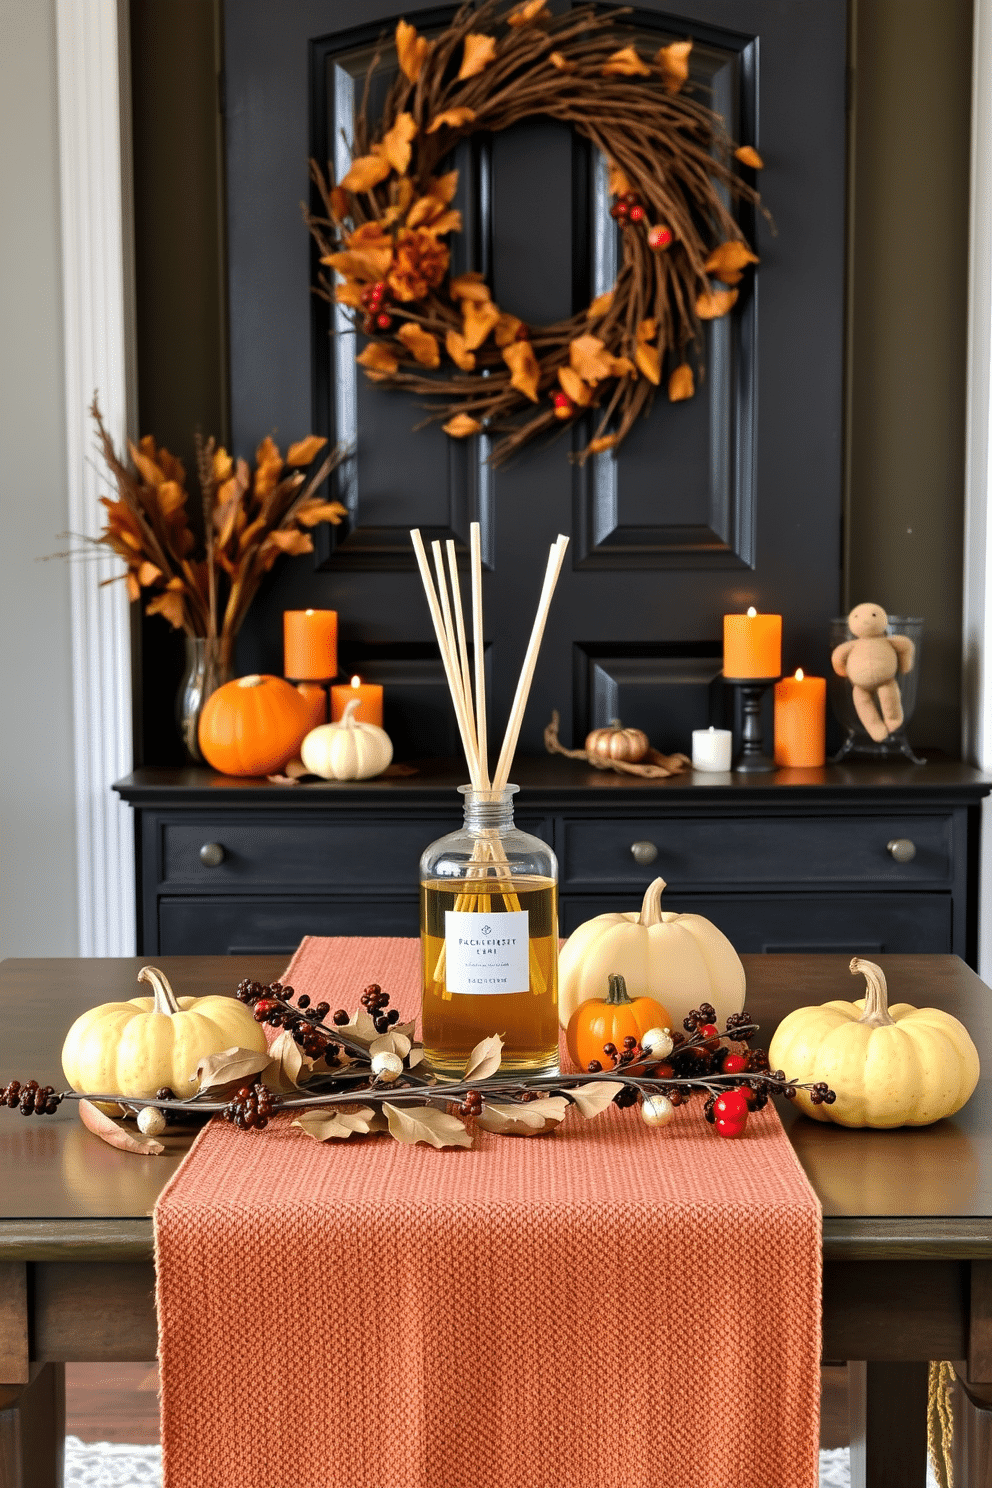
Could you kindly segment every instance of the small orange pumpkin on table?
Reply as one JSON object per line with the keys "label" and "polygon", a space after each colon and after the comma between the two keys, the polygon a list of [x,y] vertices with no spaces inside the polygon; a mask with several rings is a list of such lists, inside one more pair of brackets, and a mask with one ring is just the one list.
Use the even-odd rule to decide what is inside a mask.
{"label": "small orange pumpkin on table", "polygon": [[644,759],[650,747],[648,737],[643,731],[633,728],[625,728],[618,719],[613,719],[609,726],[596,729],[587,735],[584,746],[587,753],[605,761],[618,760],[629,763],[637,763]]}
{"label": "small orange pumpkin on table", "polygon": [[276,772],[297,754],[311,724],[308,706],[299,693],[285,681],[275,676],[252,674],[225,684],[209,697],[202,711],[199,726],[199,744],[204,757],[211,766],[222,773],[238,776],[261,776]]}
{"label": "small orange pumpkin on table", "polygon": [[579,1071],[587,1071],[591,1061],[598,1061],[604,1070],[612,1068],[615,1057],[606,1051],[609,1045],[620,1054],[624,1052],[626,1038],[631,1037],[640,1045],[643,1035],[651,1029],[672,1029],[671,1016],[662,1004],[654,998],[643,996],[632,999],[628,995],[624,976],[611,974],[608,979],[608,993],[605,999],[594,998],[582,1002],[571,1015],[566,1032],[566,1043],[569,1055]]}

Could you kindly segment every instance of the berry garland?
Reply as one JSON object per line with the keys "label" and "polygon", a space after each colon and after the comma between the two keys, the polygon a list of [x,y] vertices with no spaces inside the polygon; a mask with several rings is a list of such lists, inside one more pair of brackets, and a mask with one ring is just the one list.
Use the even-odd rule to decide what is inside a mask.
{"label": "berry garland", "polygon": [[705,1094],[704,1116],[724,1138],[742,1137],[750,1111],[763,1108],[773,1093],[793,1100],[799,1087],[808,1090],[814,1104],[833,1103],[836,1095],[823,1083],[801,1085],[770,1069],[765,1050],[748,1047],[757,1030],[746,1011],[730,1016],[722,1033],[715,1024],[715,1008],[705,1002],[684,1019],[684,1033],[657,1028],[644,1032],[640,1043],[628,1035],[622,1048],[603,1046],[611,1069],[593,1059],[583,1075],[498,1076],[503,1041],[494,1036],[481,1042],[470,1056],[463,1079],[443,1082],[420,1067],[423,1052],[378,983],[367,986],[354,1017],[339,1009],[326,1024],[331,1005],[295,993],[293,987],[243,979],[236,997],[252,1009],[256,1021],[282,1031],[265,1055],[234,1049],[201,1062],[199,1093],[183,1101],[165,1087],[151,1100],[104,1092],[85,1095],[13,1080],[0,1089],[0,1105],[31,1115],[54,1114],[64,1099],[78,1100],[86,1125],[113,1145],[145,1153],[165,1150],[153,1141],[139,1142],[91,1103],[114,1103],[138,1118],[139,1129],[151,1139],[171,1124],[218,1114],[242,1131],[262,1131],[276,1112],[300,1112],[294,1124],[320,1140],[387,1130],[400,1141],[471,1146],[471,1124],[496,1133],[527,1134],[554,1129],[574,1106],[583,1117],[596,1116],[613,1104],[625,1109],[639,1103],[643,1120],[653,1128],[669,1124],[677,1107],[699,1092]]}
{"label": "berry garland", "polygon": [[[304,215],[325,266],[335,271],[337,282],[321,275],[318,293],[350,311],[356,328],[369,338],[357,360],[372,381],[427,397],[450,437],[461,439],[484,431],[495,439],[490,459],[497,465],[536,436],[591,414],[594,433],[576,459],[619,446],[664,379],[671,402],[692,398],[701,361],[703,324],[731,310],[744,272],[758,260],[725,202],[729,198],[758,204],[752,173],[763,164],[752,146],[735,148],[720,119],[692,97],[688,78],[691,41],[676,41],[648,55],[615,31],[621,9],[600,15],[591,5],[552,16],[545,0],[527,0],[506,14],[497,0],[462,7],[449,27],[431,41],[402,19],[395,30],[398,73],[378,122],[371,130],[366,115],[369,86],[355,120],[352,164],[339,183],[311,160],[311,174],[327,216]],[[607,158],[613,217],[621,230],[621,264],[614,286],[568,320],[533,328],[495,304],[481,273],[449,276],[449,235],[462,229],[461,213],[452,207],[459,175],[439,170],[457,143],[474,132],[499,132],[537,114],[569,124]]]}

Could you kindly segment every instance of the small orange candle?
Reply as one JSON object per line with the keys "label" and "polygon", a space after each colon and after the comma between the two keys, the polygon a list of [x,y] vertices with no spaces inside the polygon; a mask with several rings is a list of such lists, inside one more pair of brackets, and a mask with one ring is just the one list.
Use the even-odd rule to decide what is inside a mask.
{"label": "small orange candle", "polygon": [[302,682],[297,685],[296,690],[303,698],[309,710],[308,728],[312,729],[324,724],[327,720],[327,697],[324,687],[314,682]]}
{"label": "small orange candle", "polygon": [[780,615],[759,614],[752,605],[745,614],[728,614],[724,616],[724,676],[731,679],[762,678],[767,679],[780,677],[781,671],[781,645],[782,619]]}
{"label": "small orange candle", "polygon": [[791,767],[817,767],[825,764],[826,679],[819,677],[806,677],[800,668],[793,677],[784,678],[776,684],[774,691],[774,757],[777,765]]}
{"label": "small orange candle", "polygon": [[327,681],[337,675],[337,634],[338,622],[337,611],[308,609],[303,611],[284,611],[284,676],[295,681]]}
{"label": "small orange candle", "polygon": [[383,720],[383,689],[381,685],[363,683],[358,675],[351,677],[350,685],[336,685],[331,688],[331,722],[337,722],[343,717],[346,706],[353,699],[359,699],[360,706],[352,715],[356,721],[382,726]]}

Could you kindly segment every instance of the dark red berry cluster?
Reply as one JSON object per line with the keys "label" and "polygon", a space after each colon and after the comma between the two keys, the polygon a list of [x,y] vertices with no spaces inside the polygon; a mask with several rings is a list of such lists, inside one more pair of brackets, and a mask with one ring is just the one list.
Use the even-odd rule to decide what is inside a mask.
{"label": "dark red berry cluster", "polygon": [[362,329],[364,334],[371,335],[377,330],[381,332],[388,331],[392,325],[392,319],[386,307],[389,291],[385,282],[379,281],[365,287],[361,295],[361,300],[366,312],[363,322]]}
{"label": "dark red berry cluster", "polygon": [[0,1105],[4,1105],[11,1109],[18,1108],[23,1116],[54,1114],[63,1099],[51,1086],[40,1086],[38,1081],[30,1080],[22,1084],[15,1080],[0,1089]]}
{"label": "dark red berry cluster", "polygon": [[259,1080],[251,1086],[242,1086],[222,1112],[223,1118],[236,1126],[239,1130],[263,1130],[275,1108],[275,1094]]}
{"label": "dark red berry cluster", "polygon": [[255,1020],[275,1028],[284,1028],[291,1033],[294,1041],[308,1057],[315,1059],[324,1058],[329,1066],[337,1065],[340,1046],[327,1036],[327,1032],[322,1026],[324,1019],[330,1011],[330,1004],[322,1001],[312,1006],[310,996],[302,993],[294,1007],[289,1000],[295,996],[295,988],[276,982],[266,985],[245,978],[238,986],[236,993],[238,999],[252,1007]]}
{"label": "dark red berry cluster", "polygon": [[[184,1119],[184,1112],[166,1109],[162,1111],[167,1125],[179,1123]],[[156,1100],[163,1101],[174,1101],[178,1099],[174,1091],[169,1087],[161,1087],[156,1092]]]}
{"label": "dark red berry cluster", "polygon": [[385,1033],[389,1027],[399,1021],[399,1012],[395,1009],[388,1009],[390,998],[378,984],[371,984],[365,988],[360,1001],[372,1018],[376,1032]]}
{"label": "dark red berry cluster", "polygon": [[610,211],[610,215],[622,225],[644,221],[646,215],[644,206],[637,193],[630,191],[621,195]]}
{"label": "dark red berry cluster", "polygon": [[[817,1082],[808,1089],[811,1102],[815,1105],[824,1104],[833,1104],[836,1099],[836,1093],[828,1087],[825,1082]],[[788,1095],[790,1089],[786,1089],[784,1093]],[[795,1094],[794,1088],[791,1094]]]}
{"label": "dark red berry cluster", "polygon": [[455,1114],[466,1118],[479,1116],[483,1109],[483,1096],[477,1089],[466,1092],[461,1103],[455,1109]]}
{"label": "dark red berry cluster", "polygon": [[752,1017],[749,1013],[742,1011],[728,1016],[725,1026],[726,1036],[738,1042],[749,1042],[756,1032]]}

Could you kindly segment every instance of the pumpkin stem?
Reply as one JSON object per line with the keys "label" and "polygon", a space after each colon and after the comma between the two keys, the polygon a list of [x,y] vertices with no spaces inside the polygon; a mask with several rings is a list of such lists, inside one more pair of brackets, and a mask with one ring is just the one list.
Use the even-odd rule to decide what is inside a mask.
{"label": "pumpkin stem", "polygon": [[624,976],[618,974],[608,974],[608,993],[607,1002],[609,1006],[633,1005],[628,995]]}
{"label": "pumpkin stem", "polygon": [[349,728],[354,728],[357,721],[354,716],[361,704],[361,699],[356,699],[352,698],[347,704],[339,722],[339,726],[345,726]]}
{"label": "pumpkin stem", "polygon": [[876,964],[855,956],[850,963],[850,970],[853,975],[863,974],[867,982],[864,1013],[858,1021],[873,1027],[892,1026],[895,1022],[888,1012],[887,989],[886,980],[882,969]]}
{"label": "pumpkin stem", "polygon": [[262,676],[258,674],[249,674],[237,680],[237,687],[245,689],[255,688],[262,685],[264,680]]}
{"label": "pumpkin stem", "polygon": [[623,727],[620,718],[612,718],[609,723],[609,727],[614,731],[621,731]]}
{"label": "pumpkin stem", "polygon": [[153,1012],[171,1015],[180,1011],[179,1004],[168,979],[160,969],[149,965],[140,968],[136,980],[149,984],[153,988],[154,1000]]}
{"label": "pumpkin stem", "polygon": [[660,904],[662,894],[667,885],[663,878],[659,877],[650,883],[645,892],[639,917],[637,923],[643,926],[653,926],[662,923],[662,916]]}

